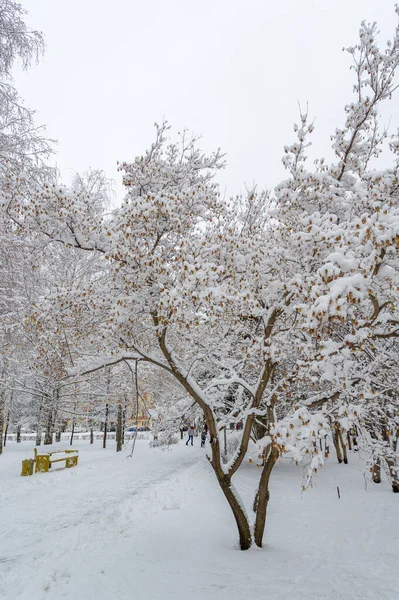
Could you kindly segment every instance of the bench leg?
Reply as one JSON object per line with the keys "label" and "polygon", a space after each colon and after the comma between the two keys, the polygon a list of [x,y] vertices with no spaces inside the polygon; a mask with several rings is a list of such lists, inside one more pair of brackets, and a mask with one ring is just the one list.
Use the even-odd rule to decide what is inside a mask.
{"label": "bench leg", "polygon": [[50,464],[50,458],[49,456],[45,456],[37,455],[36,458],[36,463],[35,472],[48,472]]}

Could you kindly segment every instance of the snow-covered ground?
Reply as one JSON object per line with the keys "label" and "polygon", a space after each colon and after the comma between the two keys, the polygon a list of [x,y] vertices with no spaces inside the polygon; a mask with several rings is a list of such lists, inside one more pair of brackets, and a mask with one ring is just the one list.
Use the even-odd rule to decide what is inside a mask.
{"label": "snow-covered ground", "polygon": [[[72,469],[59,469],[25,478],[19,476],[22,459],[34,455],[32,442],[9,443],[0,462],[0,597],[9,600],[87,600],[174,600],[179,598],[228,600],[257,598],[271,600],[399,600],[399,496],[391,493],[387,483],[365,486],[362,463],[352,455],[349,466],[337,465],[332,458],[317,477],[315,488],[301,495],[301,470],[283,459],[274,472],[265,547],[244,552],[238,550],[235,526],[197,438],[194,448],[180,444],[168,450],[151,449],[147,440],[138,440],[133,459],[127,458],[127,451],[116,454],[114,441],[103,451],[99,441],[91,447],[86,440],[77,442],[79,466]],[[257,469],[248,464],[236,482],[250,508]],[[342,498],[337,498],[337,484]]]}

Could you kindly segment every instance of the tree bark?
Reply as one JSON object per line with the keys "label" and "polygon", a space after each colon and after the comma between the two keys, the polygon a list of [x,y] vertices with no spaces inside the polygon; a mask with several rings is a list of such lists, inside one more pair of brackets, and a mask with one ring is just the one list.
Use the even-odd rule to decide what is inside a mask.
{"label": "tree bark", "polygon": [[117,410],[117,419],[116,440],[116,451],[118,452],[122,450],[122,434],[123,426],[122,428],[123,420],[123,413],[122,406],[119,402]]}
{"label": "tree bark", "polygon": [[278,459],[279,453],[277,448],[269,446],[266,452],[266,456],[254,505],[256,512],[256,516],[254,530],[254,539],[257,546],[262,548],[263,537],[266,523],[267,509],[270,496],[269,487],[269,483],[272,470]]}
{"label": "tree bark", "polygon": [[[399,493],[399,467],[397,457],[393,455],[389,455],[384,457],[388,466],[390,482],[391,484],[393,493]],[[390,437],[386,427],[387,426],[383,426],[382,431],[382,436],[387,445],[388,448],[392,448],[391,447]]]}
{"label": "tree bark", "polygon": [[21,443],[21,425],[19,424],[17,425],[16,436],[16,441],[17,443]]}
{"label": "tree bark", "polygon": [[390,478],[390,481],[392,488],[393,493],[399,493],[399,478],[398,465],[394,459],[395,458],[391,457],[386,456],[385,459],[388,466]]}
{"label": "tree bark", "polygon": [[347,439],[348,449],[351,450],[352,450],[352,448],[350,432],[348,430],[347,435]]}
{"label": "tree bark", "polygon": [[73,444],[74,435],[75,425],[75,418],[73,418],[72,425],[72,429],[70,439],[70,446],[74,445]]}
{"label": "tree bark", "polygon": [[105,412],[104,428],[103,443],[103,449],[107,448],[106,447],[106,444],[108,428],[108,421],[109,407],[108,403],[106,403]]}
{"label": "tree bark", "polygon": [[3,439],[4,423],[5,401],[5,394],[4,389],[1,389],[0,392],[0,456],[3,452]]}
{"label": "tree bark", "polygon": [[93,444],[94,442],[94,433],[93,428],[90,428],[90,444]]}
{"label": "tree bark", "polygon": [[6,447],[8,431],[10,418],[10,412],[8,411],[5,428],[4,433],[4,440],[3,447]]}
{"label": "tree bark", "polygon": [[250,548],[252,543],[252,537],[247,516],[236,495],[235,490],[231,482],[231,478],[227,475],[219,473],[216,473],[222,491],[233,513],[236,523],[239,535],[240,549],[242,550],[246,550]]}
{"label": "tree bark", "polygon": [[328,441],[328,436],[326,435],[324,439],[325,450],[324,455],[326,459],[329,458],[330,450],[330,449]]}
{"label": "tree bark", "polygon": [[127,403],[127,399],[125,395],[122,415],[122,445],[124,445],[125,441],[125,435],[126,423]]}
{"label": "tree bark", "polygon": [[38,418],[36,432],[36,446],[40,446],[41,444],[42,425],[41,421],[42,417],[43,397],[41,397],[39,409],[39,413]]}
{"label": "tree bark", "polygon": [[332,436],[333,442],[336,452],[337,459],[339,464],[343,463],[343,459],[340,446],[339,437],[339,423],[335,422],[332,427]]}
{"label": "tree bark", "polygon": [[343,459],[344,464],[348,464],[347,449],[343,439],[341,427],[338,424],[338,437],[339,443],[341,446],[342,447]]}
{"label": "tree bark", "polygon": [[373,483],[381,483],[381,473],[380,460],[378,457],[371,469]]}
{"label": "tree bark", "polygon": [[48,414],[46,428],[44,443],[46,445],[51,445],[53,441],[53,411],[49,408]]}

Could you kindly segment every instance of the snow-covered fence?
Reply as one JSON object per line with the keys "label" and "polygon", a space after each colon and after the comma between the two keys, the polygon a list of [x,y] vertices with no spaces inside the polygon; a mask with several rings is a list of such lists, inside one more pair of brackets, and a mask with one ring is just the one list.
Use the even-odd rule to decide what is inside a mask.
{"label": "snow-covered fence", "polygon": [[[26,441],[36,441],[36,433],[21,433],[20,438],[21,442]],[[79,433],[74,433],[74,440],[90,440],[90,432],[81,432]],[[60,441],[64,442],[69,441],[71,436],[71,432],[65,432],[61,433],[61,437]],[[149,432],[139,432],[136,439],[149,439]],[[7,434],[7,442],[16,442],[17,434]],[[94,440],[102,440],[104,436],[103,432],[94,432]],[[107,440],[116,440],[116,432],[107,432]],[[129,441],[133,436],[134,432],[125,432],[125,441]],[[44,434],[42,434],[42,444],[44,441]],[[53,443],[55,443],[55,435],[54,437]]]}

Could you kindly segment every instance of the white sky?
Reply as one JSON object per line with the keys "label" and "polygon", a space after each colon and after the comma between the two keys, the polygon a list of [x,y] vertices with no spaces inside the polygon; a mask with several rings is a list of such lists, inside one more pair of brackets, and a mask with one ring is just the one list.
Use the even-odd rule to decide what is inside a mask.
{"label": "white sky", "polygon": [[[298,114],[297,102],[309,103],[309,114],[316,118],[312,152],[315,156],[328,155],[330,133],[344,122],[343,106],[351,99],[353,76],[349,71],[350,57],[341,47],[356,44],[360,20],[379,22],[382,42],[392,36],[396,22],[392,0],[179,0],[21,0],[29,12],[27,24],[43,31],[46,37],[47,51],[40,64],[26,73],[16,72],[16,85],[28,106],[37,109],[37,124],[47,124],[47,136],[58,139],[56,162],[67,180],[73,171],[83,171],[89,167],[102,169],[117,182],[118,197],[123,193],[115,161],[130,160],[145,150],[153,140],[153,122],[166,118],[176,132],[185,127],[203,135],[202,145],[205,151],[220,147],[227,153],[228,167],[219,179],[229,194],[241,191],[244,182],[272,187],[285,177],[281,162],[283,146],[293,141],[292,125]],[[391,120],[393,130],[399,123],[399,94],[383,109],[384,124]]]}

